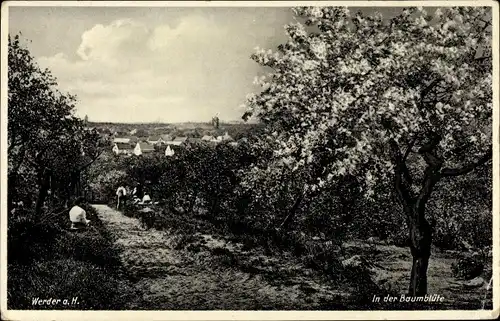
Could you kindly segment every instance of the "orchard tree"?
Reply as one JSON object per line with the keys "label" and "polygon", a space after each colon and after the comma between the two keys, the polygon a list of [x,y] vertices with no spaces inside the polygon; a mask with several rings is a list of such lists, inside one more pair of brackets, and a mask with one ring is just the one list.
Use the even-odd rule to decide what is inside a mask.
{"label": "orchard tree", "polygon": [[102,151],[105,144],[96,130],[85,129],[83,121],[73,115],[77,97],[58,91],[56,79],[49,70],[40,68],[26,46],[22,43],[20,35],[8,38],[8,165],[8,191],[9,209],[18,195],[31,187],[19,185],[20,177],[28,173],[35,176],[37,184],[37,193],[35,209],[36,217],[39,218],[44,204],[49,192],[57,192],[67,201],[70,196],[74,194],[82,171],[89,167]]}
{"label": "orchard tree", "polygon": [[298,21],[285,27],[289,40],[275,51],[258,49],[252,59],[271,70],[269,74],[255,79],[262,87],[261,93],[249,95],[244,118],[255,117],[266,125],[267,131],[262,140],[274,149],[274,156],[265,163],[254,166],[247,180],[272,172],[274,168],[286,165],[290,170],[310,173],[299,199],[325,188],[347,176],[357,176],[367,197],[374,196],[374,191],[390,182],[402,206],[409,228],[410,247],[413,260],[409,290],[410,295],[424,295],[427,291],[427,269],[431,250],[433,225],[425,208],[437,183],[471,172],[491,159],[492,94],[491,13],[487,7],[450,7],[435,9],[430,14],[421,8],[404,8],[398,15],[388,19],[377,13],[367,15],[360,12],[353,14],[345,7],[302,7],[294,9]]}
{"label": "orchard tree", "polygon": [[[74,97],[60,95],[52,89],[56,83],[49,70],[41,70],[36,63],[27,48],[22,43],[19,34],[13,37],[9,35],[8,52],[8,159],[9,166],[8,177],[8,190],[9,208],[18,191],[17,186],[20,171],[30,157],[39,155],[36,148],[42,148],[41,141],[55,137],[54,128],[60,121],[70,114],[74,101]],[[46,146],[45,150],[50,147]]]}

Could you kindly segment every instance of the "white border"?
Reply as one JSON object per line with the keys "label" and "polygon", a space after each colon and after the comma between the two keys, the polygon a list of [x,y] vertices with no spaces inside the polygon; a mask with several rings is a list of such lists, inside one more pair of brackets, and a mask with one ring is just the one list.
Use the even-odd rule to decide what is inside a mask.
{"label": "white border", "polygon": [[[498,285],[500,268],[499,245],[499,204],[500,199],[499,180],[500,169],[499,122],[499,24],[499,4],[495,1],[270,1],[266,2],[248,1],[178,1],[153,2],[149,1],[136,2],[132,1],[11,1],[2,3],[1,19],[1,87],[0,134],[1,152],[0,163],[1,177],[0,194],[1,200],[0,233],[0,304],[1,318],[8,320],[116,320],[138,320],[142,319],[155,320],[316,320],[332,320],[337,319],[356,320],[365,319],[382,320],[405,319],[411,320],[424,319],[493,319],[499,316],[499,294],[500,289]],[[494,277],[493,298],[493,310],[405,311],[206,311],[63,311],[31,311],[7,310],[6,304],[7,290],[7,258],[6,254],[7,242],[6,188],[7,166],[7,81],[8,7],[32,6],[113,7],[261,7],[288,7],[298,5],[374,7],[443,6],[485,6],[492,7],[493,32],[492,48],[493,58],[493,212],[493,273]]]}
{"label": "white border", "polygon": [[469,1],[460,0],[422,1],[344,1],[340,0],[336,1],[314,1],[301,0],[297,1],[9,1],[5,3],[9,6],[13,6],[17,7],[22,6],[49,7],[53,6],[72,7],[281,7],[304,6],[340,6],[363,7],[400,7],[423,6],[427,7],[450,6],[482,6],[495,7],[495,1],[491,0],[467,0]]}

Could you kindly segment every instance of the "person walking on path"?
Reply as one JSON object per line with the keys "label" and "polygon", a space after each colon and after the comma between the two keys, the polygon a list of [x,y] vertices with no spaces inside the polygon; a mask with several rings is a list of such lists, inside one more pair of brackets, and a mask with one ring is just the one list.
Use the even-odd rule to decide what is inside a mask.
{"label": "person walking on path", "polygon": [[126,189],[122,186],[119,186],[116,193],[117,197],[117,209],[121,208],[120,207],[120,203],[122,203],[122,208],[124,204],[127,194],[127,193]]}

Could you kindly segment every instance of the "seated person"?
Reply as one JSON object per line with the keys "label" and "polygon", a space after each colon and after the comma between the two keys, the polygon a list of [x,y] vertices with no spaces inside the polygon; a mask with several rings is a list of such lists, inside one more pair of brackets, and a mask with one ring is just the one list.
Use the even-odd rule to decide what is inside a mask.
{"label": "seated person", "polygon": [[86,211],[82,208],[79,206],[82,202],[82,198],[77,198],[74,203],[74,206],[70,209],[69,213],[69,217],[71,222],[71,229],[79,229],[84,228],[88,226],[90,222],[90,220],[86,219]]}
{"label": "seated person", "polygon": [[146,193],[145,193],[143,198],[141,204],[149,204],[151,203],[151,199],[149,195]]}
{"label": "seated person", "polygon": [[138,198],[142,200],[142,199],[144,195],[144,193],[143,188],[141,184],[137,184],[134,188],[135,193],[133,195]]}

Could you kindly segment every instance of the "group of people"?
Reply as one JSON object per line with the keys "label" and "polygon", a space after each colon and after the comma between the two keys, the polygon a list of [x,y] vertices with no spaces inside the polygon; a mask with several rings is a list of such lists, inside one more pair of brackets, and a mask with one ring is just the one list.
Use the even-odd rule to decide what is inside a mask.
{"label": "group of people", "polygon": [[[130,194],[134,204],[142,204],[140,205],[152,204],[151,198],[147,192],[143,193],[141,185],[135,186],[131,192],[121,184],[116,191],[117,199],[117,209],[124,206]],[[73,206],[69,212],[69,217],[71,224],[70,230],[78,230],[83,229],[89,226],[90,222],[86,216],[86,212],[81,206],[83,202],[83,198],[79,197],[74,201]]]}
{"label": "group of people", "polygon": [[152,202],[151,198],[147,192],[143,192],[141,185],[136,185],[130,193],[130,188],[127,188],[120,184],[116,192],[117,200],[117,209],[124,206],[128,199],[130,194],[133,204],[141,204],[139,205],[151,204]]}

